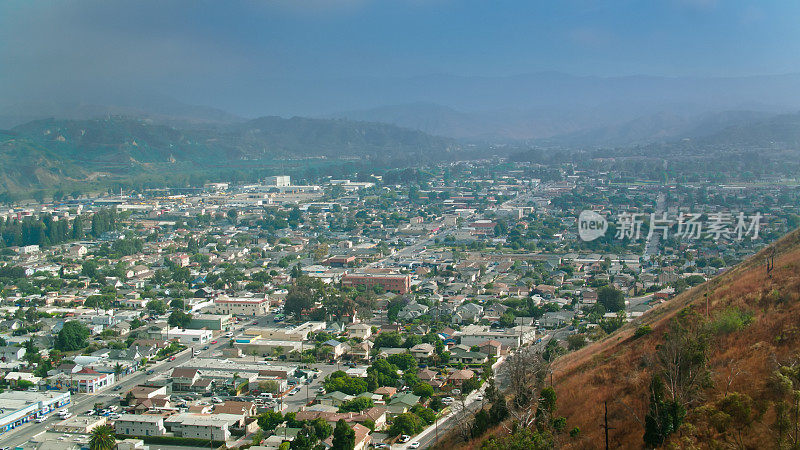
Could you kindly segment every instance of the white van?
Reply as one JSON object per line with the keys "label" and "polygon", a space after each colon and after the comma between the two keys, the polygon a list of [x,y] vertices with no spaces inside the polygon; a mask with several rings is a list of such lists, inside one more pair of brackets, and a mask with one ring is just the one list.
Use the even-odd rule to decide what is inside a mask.
{"label": "white van", "polygon": [[273,399],[273,394],[271,393],[262,393],[258,396],[261,398],[266,399]]}

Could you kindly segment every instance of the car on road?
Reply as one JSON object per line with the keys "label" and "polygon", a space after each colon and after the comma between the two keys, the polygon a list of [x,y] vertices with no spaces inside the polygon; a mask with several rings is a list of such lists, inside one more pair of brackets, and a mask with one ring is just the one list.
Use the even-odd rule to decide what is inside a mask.
{"label": "car on road", "polygon": [[175,356],[171,356],[169,359],[170,363],[172,361],[175,361],[176,357]]}
{"label": "car on road", "polygon": [[398,442],[403,443],[409,442],[408,441],[412,438],[408,435],[401,435],[401,436],[398,441]]}
{"label": "car on road", "polygon": [[412,449],[416,449],[420,447],[420,443],[418,442],[411,442],[413,443],[409,444],[408,448]]}
{"label": "car on road", "polygon": [[114,386],[113,390],[112,388],[113,391],[117,391],[121,390],[121,386],[117,385],[118,386]]}
{"label": "car on road", "polygon": [[232,338],[233,337],[233,333],[231,332],[229,332],[225,334],[224,337],[228,338]]}
{"label": "car on road", "polygon": [[207,350],[211,347],[207,345],[203,347],[202,350]]}
{"label": "car on road", "polygon": [[147,376],[148,375],[150,375],[154,374],[155,371],[152,369],[150,369],[146,371]]}
{"label": "car on road", "polygon": [[47,417],[39,417],[35,419],[35,423],[42,423],[46,421],[47,419]]}
{"label": "car on road", "polygon": [[214,340],[209,343],[211,344],[216,344],[219,342],[216,340]]}

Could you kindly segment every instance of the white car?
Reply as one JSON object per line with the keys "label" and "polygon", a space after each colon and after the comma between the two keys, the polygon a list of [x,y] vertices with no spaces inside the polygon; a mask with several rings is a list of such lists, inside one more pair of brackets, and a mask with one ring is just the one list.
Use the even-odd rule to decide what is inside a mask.
{"label": "white car", "polygon": [[35,419],[35,423],[42,423],[46,421],[47,419],[47,417],[39,417]]}
{"label": "white car", "polygon": [[420,443],[418,442],[411,442],[413,443],[409,444],[408,448],[412,449],[416,449],[420,447]]}
{"label": "white car", "polygon": [[477,396],[476,394],[475,400],[478,401],[483,401],[484,399],[483,395],[479,394]]}

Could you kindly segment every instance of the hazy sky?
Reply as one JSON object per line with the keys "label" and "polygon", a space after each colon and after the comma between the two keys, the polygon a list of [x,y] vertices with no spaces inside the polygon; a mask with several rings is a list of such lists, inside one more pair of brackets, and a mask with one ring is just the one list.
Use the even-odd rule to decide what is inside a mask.
{"label": "hazy sky", "polygon": [[0,99],[23,98],[37,92],[50,92],[94,85],[112,89],[139,89],[167,92],[183,101],[224,107],[238,113],[259,113],[258,106],[246,105],[247,92],[274,81],[404,77],[433,74],[500,76],[545,71],[606,76],[640,74],[674,76],[727,76],[800,72],[800,1],[680,0],[635,0],[603,1],[581,0],[236,0],[181,1],[177,0],[73,1],[3,0],[0,4]]}

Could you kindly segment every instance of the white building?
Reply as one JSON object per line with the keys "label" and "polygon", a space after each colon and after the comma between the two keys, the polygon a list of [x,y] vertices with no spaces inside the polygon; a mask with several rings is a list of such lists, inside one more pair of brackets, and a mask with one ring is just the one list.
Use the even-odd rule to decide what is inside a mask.
{"label": "white building", "polygon": [[203,329],[196,330],[194,329],[183,329],[175,327],[177,328],[169,328],[162,332],[162,339],[167,340],[176,340],[182,344],[186,345],[205,344],[209,342],[212,338],[213,334],[211,330]]}
{"label": "white building", "polygon": [[291,185],[290,176],[286,175],[281,176],[271,176],[266,178],[266,185],[280,187],[286,187]]}
{"label": "white building", "polygon": [[136,414],[122,414],[120,418],[115,421],[115,432],[119,434],[130,436],[160,436],[166,433],[163,416],[158,415]]}
{"label": "white building", "polygon": [[16,427],[33,420],[38,417],[43,417],[49,413],[61,407],[70,403],[70,393],[57,391],[39,392],[17,391],[7,391],[0,394],[0,435]]}
{"label": "white building", "polygon": [[215,414],[211,415],[186,413],[179,413],[169,417],[164,421],[165,425],[175,436],[180,437],[204,439],[223,441],[228,440],[231,436],[229,428],[235,426],[243,421],[244,415],[224,414]]}
{"label": "white building", "polygon": [[267,314],[269,307],[269,301],[267,297],[259,298],[251,298],[247,297],[239,298],[231,298],[226,296],[222,296],[214,299],[215,312],[218,314],[243,315],[250,316],[263,315]]}

